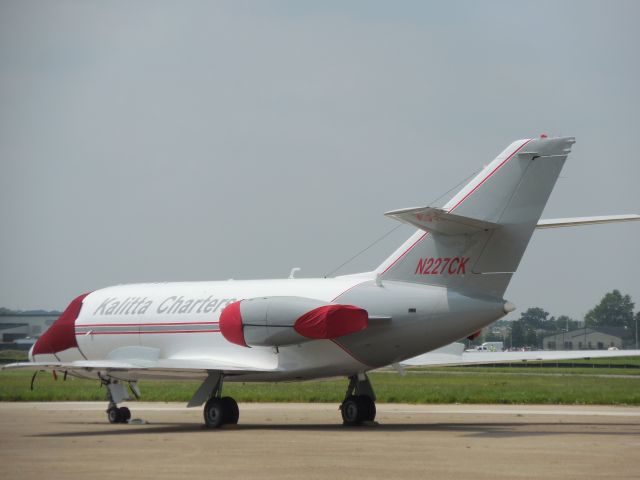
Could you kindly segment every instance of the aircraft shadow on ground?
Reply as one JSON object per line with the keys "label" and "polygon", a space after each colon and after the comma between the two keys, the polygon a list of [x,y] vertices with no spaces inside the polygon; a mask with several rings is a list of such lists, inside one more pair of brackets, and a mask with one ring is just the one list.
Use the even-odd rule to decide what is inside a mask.
{"label": "aircraft shadow on ground", "polygon": [[[498,438],[567,435],[586,435],[590,436],[611,435],[639,435],[638,428],[623,432],[623,428],[629,429],[629,423],[601,423],[587,422],[565,423],[518,422],[508,423],[472,423],[384,424],[356,427],[348,427],[338,424],[277,424],[273,425],[255,424],[241,424],[216,430],[206,428],[202,425],[182,423],[158,423],[143,425],[116,425],[110,430],[104,428],[88,431],[69,431],[37,434],[32,437],[78,437],[173,434],[201,432],[208,435],[220,435],[254,431],[329,432],[341,432],[346,435],[358,433],[431,432],[459,432],[462,436]],[[81,426],[87,423],[76,423]],[[66,426],[74,423],[65,423]],[[104,425],[97,422],[95,425]]]}

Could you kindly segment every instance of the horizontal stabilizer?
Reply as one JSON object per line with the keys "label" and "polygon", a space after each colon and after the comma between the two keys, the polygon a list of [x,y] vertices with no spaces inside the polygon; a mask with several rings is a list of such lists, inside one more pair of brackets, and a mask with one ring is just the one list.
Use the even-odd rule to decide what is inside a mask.
{"label": "horizontal stabilizer", "polygon": [[580,226],[611,223],[632,221],[636,221],[640,220],[640,215],[632,214],[628,214],[624,215],[611,215],[603,216],[581,217],[562,218],[541,220],[537,223],[536,229],[554,228]]}
{"label": "horizontal stabilizer", "polygon": [[384,214],[389,217],[404,223],[412,225],[422,230],[434,232],[446,235],[456,235],[473,233],[495,229],[501,226],[499,224],[476,219],[450,213],[442,209],[430,207],[418,207],[391,211]]}

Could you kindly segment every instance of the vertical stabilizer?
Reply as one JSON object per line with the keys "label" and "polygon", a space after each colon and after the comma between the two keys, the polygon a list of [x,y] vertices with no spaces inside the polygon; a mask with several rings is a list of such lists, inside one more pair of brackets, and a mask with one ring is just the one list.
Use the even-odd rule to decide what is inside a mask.
{"label": "vertical stabilizer", "polygon": [[571,137],[520,140],[513,143],[456,194],[443,208],[440,215],[432,209],[422,209],[430,215],[410,223],[418,224],[422,219],[424,226],[378,267],[377,272],[385,279],[451,287],[465,293],[502,297],[513,274],[516,270],[575,139]]}

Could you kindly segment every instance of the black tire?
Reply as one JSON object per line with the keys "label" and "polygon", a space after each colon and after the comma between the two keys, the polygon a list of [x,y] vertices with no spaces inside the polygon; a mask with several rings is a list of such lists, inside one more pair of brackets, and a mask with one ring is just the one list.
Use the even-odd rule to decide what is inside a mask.
{"label": "black tire", "polygon": [[120,417],[120,423],[126,423],[130,420],[131,416],[131,414],[130,410],[126,407],[120,407],[118,409]]}
{"label": "black tire", "polygon": [[363,411],[363,404],[359,400],[357,396],[351,395],[344,400],[340,408],[344,426],[355,426],[361,424],[363,420],[362,415]]}
{"label": "black tire", "polygon": [[204,407],[204,416],[205,426],[208,428],[218,428],[224,424],[225,416],[223,402],[218,398],[210,398],[206,403]]}
{"label": "black tire", "polygon": [[120,409],[114,406],[110,407],[109,407],[107,411],[107,415],[109,423],[113,424],[117,423],[121,423],[121,420]]}
{"label": "black tire", "polygon": [[239,409],[236,401],[231,397],[223,397],[219,400],[222,404],[223,412],[223,424],[237,424],[239,419]]}
{"label": "black tire", "polygon": [[361,417],[362,422],[367,421],[371,422],[375,420],[376,414],[376,408],[375,403],[371,397],[364,395],[358,395],[357,399],[360,404],[362,412]]}

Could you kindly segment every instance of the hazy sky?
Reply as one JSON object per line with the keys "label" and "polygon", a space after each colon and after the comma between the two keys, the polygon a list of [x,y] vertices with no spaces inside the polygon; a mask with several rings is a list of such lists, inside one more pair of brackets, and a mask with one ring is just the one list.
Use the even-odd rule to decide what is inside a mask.
{"label": "hazy sky", "polygon": [[[146,281],[235,279],[286,277],[293,266],[302,267],[301,277],[322,276],[396,225],[382,213],[397,208],[426,205],[493,158],[513,140],[541,134],[576,136],[577,142],[543,216],[554,217],[640,212],[640,53],[640,3],[615,1],[483,2],[348,2],[2,1],[0,8],[0,307],[62,309],[76,295],[113,284]],[[541,305],[553,314],[580,317],[614,287],[632,296],[640,309],[640,223],[537,232],[505,297],[522,309]],[[338,273],[371,270],[413,232],[404,226]]]}

